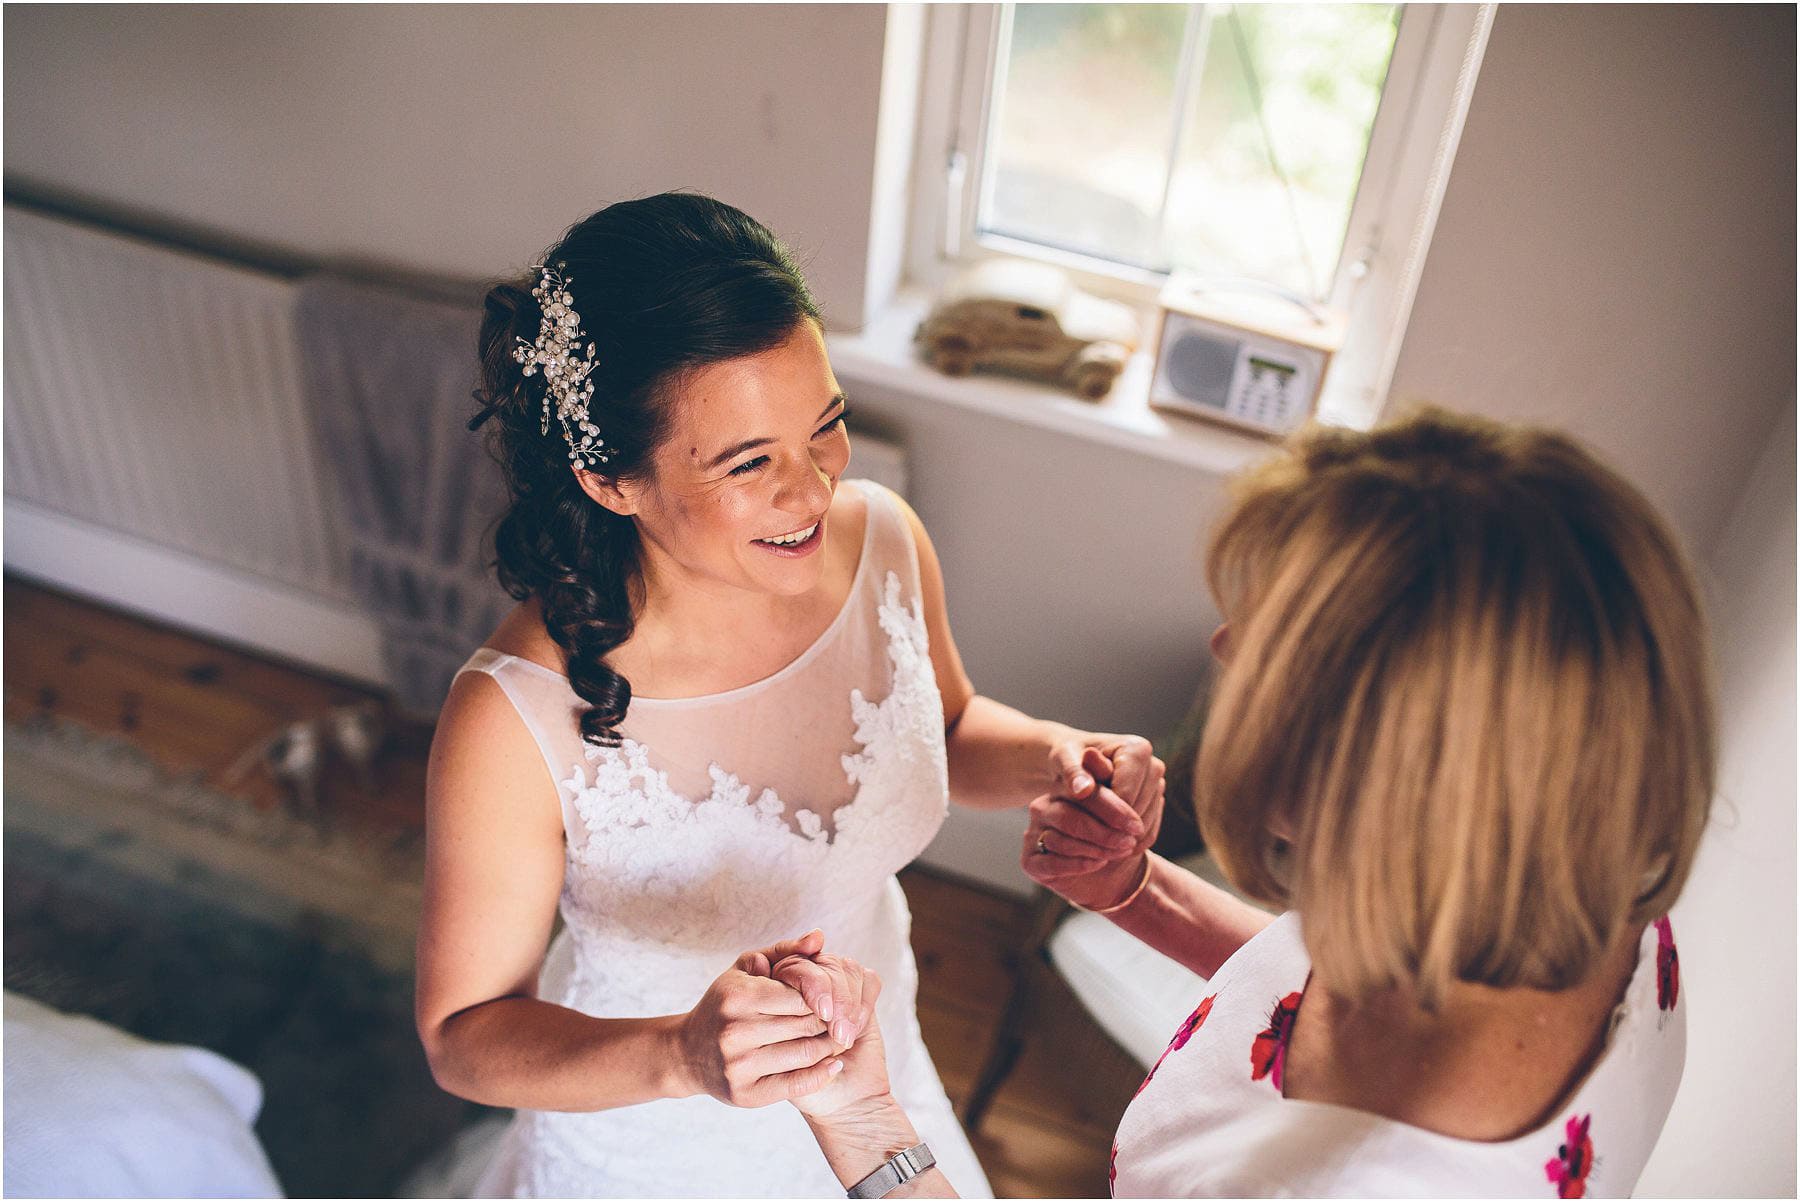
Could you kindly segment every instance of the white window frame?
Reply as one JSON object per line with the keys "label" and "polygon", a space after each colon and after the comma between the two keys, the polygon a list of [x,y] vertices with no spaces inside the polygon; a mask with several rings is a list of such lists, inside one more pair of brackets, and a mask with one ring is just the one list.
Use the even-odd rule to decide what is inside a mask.
{"label": "white window frame", "polygon": [[[1403,5],[1392,58],[1328,302],[1346,315],[1347,336],[1326,378],[1320,411],[1324,420],[1366,428],[1380,417],[1494,13],[1494,5]],[[1151,331],[1156,295],[1166,277],[1157,273],[976,230],[980,190],[992,177],[984,155],[1008,14],[1000,4],[930,5],[907,253],[907,276],[915,284],[934,291],[963,267],[990,257],[1017,256],[1052,262],[1070,271],[1079,287],[1139,306]]]}

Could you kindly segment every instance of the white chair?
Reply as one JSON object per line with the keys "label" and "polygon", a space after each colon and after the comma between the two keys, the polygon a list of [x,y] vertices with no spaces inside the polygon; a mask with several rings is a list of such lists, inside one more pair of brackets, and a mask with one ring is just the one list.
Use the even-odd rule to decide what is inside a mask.
{"label": "white chair", "polygon": [[[1076,911],[1057,925],[1044,947],[1049,962],[1100,1027],[1147,1070],[1161,1056],[1178,1027],[1190,1015],[1206,991],[1206,979],[1142,943],[1102,915]],[[1209,854],[1199,853],[1175,861],[1212,883],[1229,888]]]}
{"label": "white chair", "polygon": [[[967,1130],[975,1131],[994,1096],[1008,1078],[1031,1034],[1023,1028],[1040,988],[1038,975],[1049,970],[1061,978],[1102,1032],[1146,1071],[1160,1057],[1183,1020],[1189,1016],[1206,991],[1206,979],[1137,940],[1101,915],[1076,910],[1051,891],[1041,890],[1028,933],[1015,954],[1013,990],[960,1116]],[[1213,860],[1202,851],[1170,858],[1211,883],[1230,889]]]}
{"label": "white chair", "polygon": [[[1024,1030],[1039,974],[1049,969],[1062,978],[1103,1033],[1147,1070],[1162,1054],[1172,1036],[1205,993],[1205,979],[1136,940],[1105,917],[1074,909],[1051,891],[1040,888],[1025,937],[1012,956],[1013,987],[980,1070],[962,1108],[961,1121],[972,1133],[1019,1058],[1029,1034]],[[1192,797],[1194,760],[1205,724],[1214,672],[1206,667],[1189,711],[1156,747],[1169,769],[1163,821],[1154,850],[1213,883],[1229,888],[1205,849],[1195,821]]]}

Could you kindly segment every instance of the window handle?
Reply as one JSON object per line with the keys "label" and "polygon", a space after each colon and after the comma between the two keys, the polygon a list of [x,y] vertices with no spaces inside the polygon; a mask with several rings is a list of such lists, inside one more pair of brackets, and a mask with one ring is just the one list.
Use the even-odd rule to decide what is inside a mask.
{"label": "window handle", "polygon": [[967,167],[967,155],[959,148],[951,148],[945,174],[945,197],[942,254],[947,259],[956,259],[960,255],[963,226],[963,208]]}

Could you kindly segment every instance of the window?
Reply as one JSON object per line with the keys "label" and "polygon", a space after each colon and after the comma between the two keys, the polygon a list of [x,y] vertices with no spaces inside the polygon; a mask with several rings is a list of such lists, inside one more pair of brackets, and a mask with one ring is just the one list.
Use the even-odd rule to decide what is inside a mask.
{"label": "window", "polygon": [[1348,334],[1328,376],[1322,408],[1328,419],[1367,425],[1381,407],[1491,14],[1490,6],[1347,4],[1009,4],[932,7],[910,273],[932,286],[973,260],[1000,254],[1046,259],[1070,269],[1088,289],[1148,305],[1171,270],[1334,307],[1348,320]]}

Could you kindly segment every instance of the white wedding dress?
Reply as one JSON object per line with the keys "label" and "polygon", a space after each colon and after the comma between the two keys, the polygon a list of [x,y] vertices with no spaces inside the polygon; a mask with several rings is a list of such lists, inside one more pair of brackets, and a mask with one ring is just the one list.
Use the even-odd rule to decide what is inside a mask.
{"label": "white wedding dress", "polygon": [[[915,1012],[917,972],[909,944],[910,914],[894,873],[923,851],[943,822],[948,796],[942,711],[923,624],[916,547],[896,498],[877,484],[851,480],[868,501],[861,556],[847,602],[830,627],[796,661],[762,681],[717,695],[675,700],[633,699],[616,750],[582,743],[576,718],[585,707],[562,674],[484,647],[464,667],[495,678],[534,735],[560,791],[566,840],[561,932],[551,945],[539,983],[539,997],[600,1017],[641,1017],[686,1012],[739,954],[820,927],[827,948],[876,969],[885,985],[878,1004],[893,1090],[963,1197],[993,1196],[922,1043]],[[519,1196],[843,1197],[843,1191],[797,1111],[785,1103],[744,1110],[701,1096],[588,1113],[518,1112],[481,1181],[480,1193]]]}

